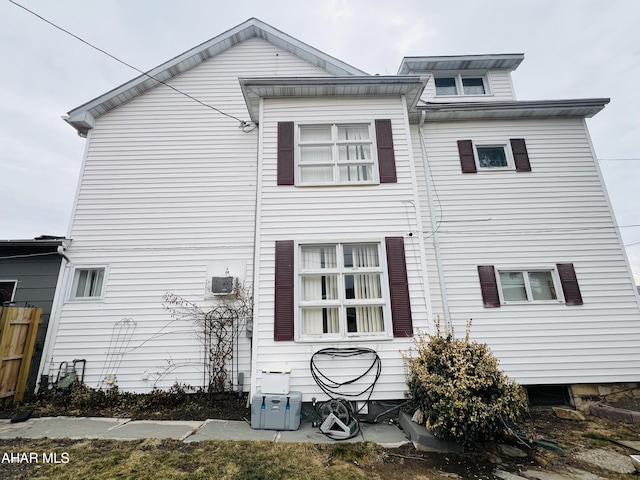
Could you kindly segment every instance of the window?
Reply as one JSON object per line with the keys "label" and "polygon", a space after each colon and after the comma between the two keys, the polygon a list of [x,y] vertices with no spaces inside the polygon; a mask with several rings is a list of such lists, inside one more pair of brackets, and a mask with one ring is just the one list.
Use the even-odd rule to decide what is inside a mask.
{"label": "window", "polygon": [[392,333],[394,337],[413,337],[413,329],[403,237],[385,237],[384,248],[379,242],[296,244],[293,240],[275,241],[275,274],[274,341],[293,341],[298,337],[302,339],[352,339],[359,336],[366,338],[376,336],[385,338]]}
{"label": "window", "polygon": [[11,302],[14,300],[14,296],[17,284],[17,280],[2,280],[0,283],[0,307],[6,302]]}
{"label": "window", "polygon": [[524,139],[509,139],[509,142],[489,144],[477,143],[471,140],[458,140],[457,142],[460,161],[463,173],[477,173],[478,171],[513,170],[520,172],[531,172],[531,167],[526,144]]}
{"label": "window", "polygon": [[278,122],[277,137],[277,185],[364,185],[388,183],[397,183],[392,124],[391,119],[376,119],[374,123],[351,123],[295,126],[294,122]]}
{"label": "window", "polygon": [[374,162],[370,124],[348,124],[340,125],[303,125],[299,126],[298,157],[299,184],[331,184],[354,183],[372,183],[376,181],[374,174]]}
{"label": "window", "polygon": [[436,95],[440,96],[453,95],[457,95],[458,93],[456,85],[456,81],[455,77],[442,77],[435,79]]}
{"label": "window", "polygon": [[456,75],[446,76],[435,78],[436,96],[448,96],[465,95],[469,96],[478,95],[485,95],[487,92],[485,76],[464,76],[460,74]]}
{"label": "window", "polygon": [[70,299],[98,299],[102,298],[105,272],[105,268],[75,268]]}
{"label": "window", "polygon": [[384,274],[380,259],[380,245],[376,243],[364,243],[360,244],[342,244],[304,245],[300,246],[299,276],[299,303],[301,335],[319,335],[324,334],[340,336],[346,336],[354,334],[377,334],[385,332],[383,284]]}
{"label": "window", "polygon": [[505,150],[505,146],[476,146],[476,153],[478,161],[478,166],[480,169],[495,168],[504,168],[509,167],[509,162]]}
{"label": "window", "polygon": [[478,266],[478,271],[484,307],[499,307],[503,305],[515,303],[559,303],[564,302],[567,306],[582,305],[583,302],[574,266],[570,263],[563,263],[550,267],[534,268],[526,269],[496,268],[490,265]]}
{"label": "window", "polygon": [[534,271],[499,271],[499,281],[503,302],[531,302],[554,301],[558,300],[557,291],[555,283],[553,270],[544,270]]}
{"label": "window", "polygon": [[475,77],[462,77],[463,93],[465,95],[483,95],[486,93],[485,90],[483,78],[481,77],[473,78]]}

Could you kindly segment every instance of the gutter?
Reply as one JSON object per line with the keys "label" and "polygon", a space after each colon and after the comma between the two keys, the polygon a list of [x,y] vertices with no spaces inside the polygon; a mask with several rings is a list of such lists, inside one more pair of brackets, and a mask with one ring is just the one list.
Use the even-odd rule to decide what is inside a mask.
{"label": "gutter", "polygon": [[453,332],[451,322],[445,279],[443,269],[443,264],[440,249],[437,223],[435,217],[435,213],[433,199],[433,194],[432,181],[428,159],[425,139],[423,133],[423,127],[426,115],[422,110],[419,126],[419,135],[423,162],[425,174],[426,186],[428,198],[430,222],[431,222],[431,229],[433,233],[433,240],[435,252],[435,256],[442,301],[445,325],[445,331],[448,335]]}

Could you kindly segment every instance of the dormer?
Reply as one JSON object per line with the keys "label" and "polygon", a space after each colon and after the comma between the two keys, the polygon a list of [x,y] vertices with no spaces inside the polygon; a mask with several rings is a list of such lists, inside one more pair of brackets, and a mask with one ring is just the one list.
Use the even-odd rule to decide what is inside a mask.
{"label": "dormer", "polygon": [[524,54],[498,54],[496,55],[434,56],[422,57],[404,57],[399,69],[398,75],[428,75],[430,78],[421,99],[428,102],[479,102],[516,100],[511,79],[511,72],[517,68],[524,58]]}

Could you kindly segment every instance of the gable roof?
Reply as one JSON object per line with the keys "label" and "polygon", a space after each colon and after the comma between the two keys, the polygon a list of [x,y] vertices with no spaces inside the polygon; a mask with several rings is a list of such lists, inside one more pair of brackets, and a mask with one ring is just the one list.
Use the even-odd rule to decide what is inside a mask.
{"label": "gable roof", "polygon": [[96,118],[144,93],[149,90],[187,71],[242,42],[252,38],[261,38],[282,49],[336,76],[369,75],[364,72],[318,50],[255,18],[251,18],[241,24],[189,50],[108,92],[70,111],[64,119],[82,135],[92,128]]}

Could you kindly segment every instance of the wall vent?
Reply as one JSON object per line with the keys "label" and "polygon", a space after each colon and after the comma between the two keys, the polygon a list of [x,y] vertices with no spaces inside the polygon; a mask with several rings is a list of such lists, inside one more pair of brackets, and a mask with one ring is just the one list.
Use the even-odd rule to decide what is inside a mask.
{"label": "wall vent", "polygon": [[225,277],[212,277],[211,282],[211,293],[214,295],[232,295],[236,293],[236,278],[231,276]]}

